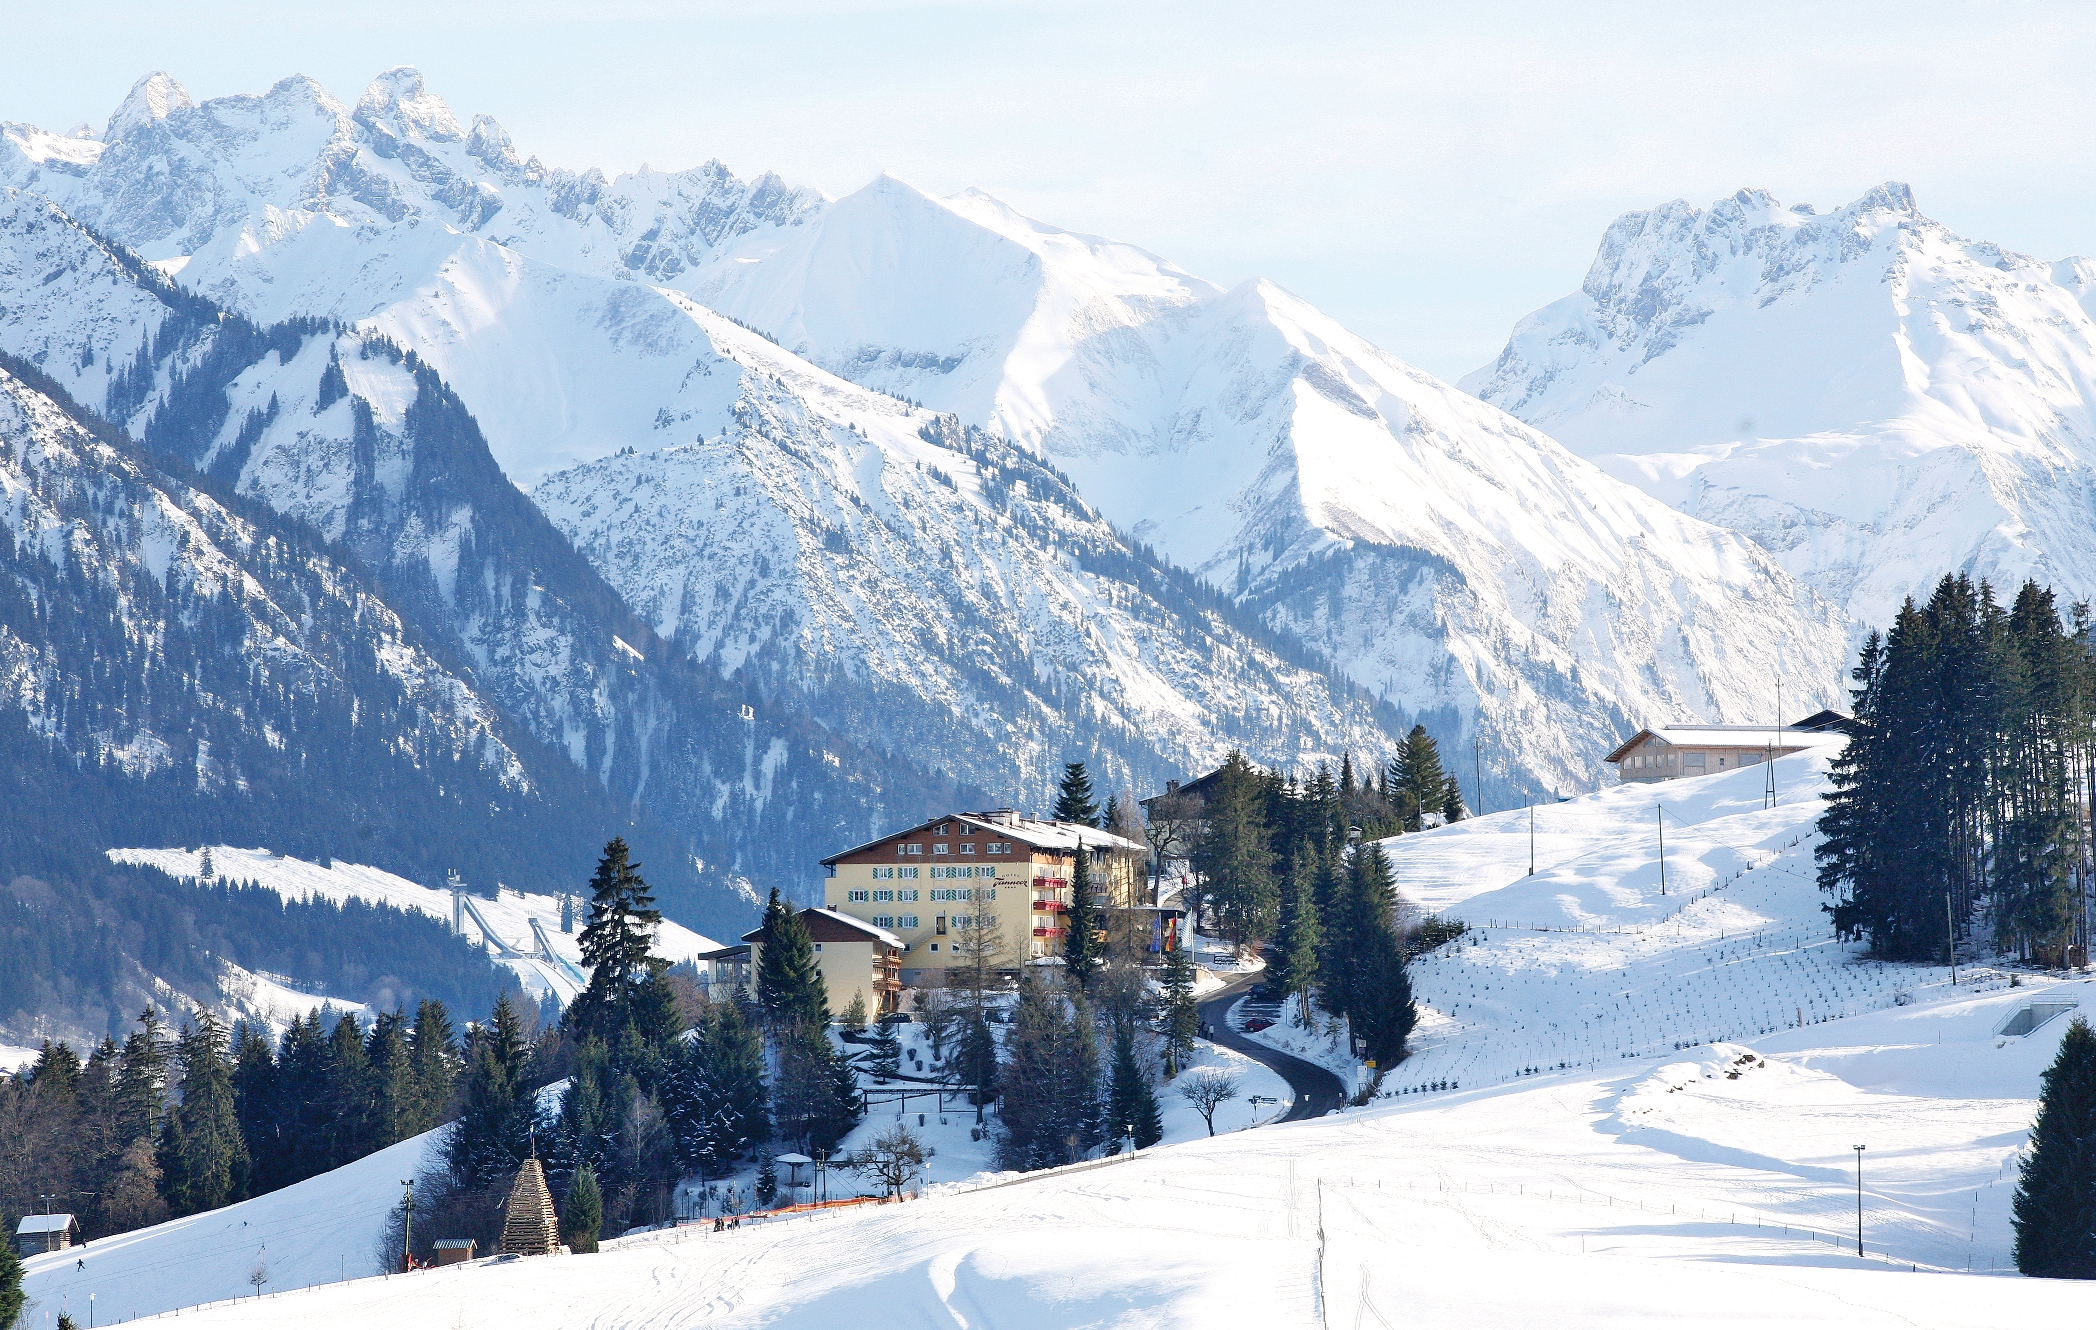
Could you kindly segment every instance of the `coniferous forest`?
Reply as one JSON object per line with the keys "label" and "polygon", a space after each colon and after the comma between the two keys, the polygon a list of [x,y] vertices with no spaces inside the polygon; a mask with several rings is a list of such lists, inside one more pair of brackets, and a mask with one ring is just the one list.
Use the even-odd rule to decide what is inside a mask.
{"label": "coniferous forest", "polygon": [[2086,948],[2090,807],[2096,792],[2096,673],[2086,605],[2070,606],[2064,617],[2053,593],[2027,581],[2004,607],[1986,582],[1946,575],[1922,606],[1908,599],[1888,629],[1868,635],[1855,671],[1853,739],[1832,766],[1833,793],[1820,823],[1819,884],[1836,899],[1826,907],[1843,936],[1862,938],[1885,959],[1944,961],[1954,937],[2054,965],[2079,958]]}

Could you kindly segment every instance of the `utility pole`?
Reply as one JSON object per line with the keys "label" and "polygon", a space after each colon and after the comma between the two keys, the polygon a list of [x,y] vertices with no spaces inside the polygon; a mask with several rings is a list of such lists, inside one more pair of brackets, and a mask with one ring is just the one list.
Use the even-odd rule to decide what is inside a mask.
{"label": "utility pole", "polygon": [[411,1244],[413,1201],[412,1187],[414,1182],[410,1179],[403,1179],[402,1184],[406,1189],[403,1204],[405,1220],[403,1246],[403,1273],[409,1273],[412,1269]]}
{"label": "utility pole", "polygon": [[1535,834],[1534,805],[1529,798],[1525,797],[1529,814],[1529,861],[1528,874],[1532,876],[1535,871]]}
{"label": "utility pole", "polygon": [[1860,1258],[1864,1255],[1863,1234],[1863,1200],[1861,1166],[1865,1145],[1857,1144],[1852,1147],[1856,1152],[1857,1204],[1857,1254]]}
{"label": "utility pole", "polygon": [[1662,896],[1667,895],[1664,852],[1664,835],[1663,810],[1656,802],[1655,811],[1658,827],[1659,863],[1660,873],[1660,888]]}
{"label": "utility pole", "polygon": [[1474,735],[1474,784],[1477,792],[1478,802],[1478,812],[1481,816],[1485,810],[1481,774],[1481,735]]}
{"label": "utility pole", "polygon": [[1774,762],[1776,758],[1781,728],[1780,673],[1776,680],[1776,706],[1775,725],[1772,729],[1767,758],[1767,769],[1764,795],[1766,808],[1777,807],[1777,786]]}

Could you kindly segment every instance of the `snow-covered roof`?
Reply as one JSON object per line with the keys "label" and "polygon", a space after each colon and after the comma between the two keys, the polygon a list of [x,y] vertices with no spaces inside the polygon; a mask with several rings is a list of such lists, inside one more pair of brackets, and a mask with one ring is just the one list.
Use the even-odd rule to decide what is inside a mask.
{"label": "snow-covered roof", "polygon": [[1080,824],[1024,817],[1012,810],[993,810],[936,817],[906,829],[891,832],[822,860],[826,867],[845,858],[871,850],[898,838],[919,834],[940,824],[957,823],[985,831],[995,836],[1020,841],[1035,849],[1070,852],[1082,845],[1095,850],[1122,850],[1147,853],[1146,846],[1117,834]]}
{"label": "snow-covered roof", "polygon": [[1772,744],[1786,751],[1809,750],[1838,750],[1847,743],[1847,735],[1837,730],[1807,729],[1784,726],[1706,725],[1665,725],[1641,729],[1611,752],[1604,760],[1616,762],[1644,741],[1655,738],[1669,745],[1679,747],[1720,747],[1746,749],[1766,748]]}
{"label": "snow-covered roof", "polygon": [[74,1216],[68,1213],[25,1216],[20,1222],[17,1230],[18,1236],[26,1236],[69,1232],[73,1224]]}
{"label": "snow-covered roof", "polygon": [[[800,912],[804,923],[822,922],[841,927],[847,932],[864,936],[868,940],[878,941],[899,950],[907,950],[906,944],[895,934],[865,921],[826,907],[810,907]],[[745,943],[761,942],[763,931],[761,927],[743,935]],[[814,936],[813,941],[844,940],[831,937]]]}

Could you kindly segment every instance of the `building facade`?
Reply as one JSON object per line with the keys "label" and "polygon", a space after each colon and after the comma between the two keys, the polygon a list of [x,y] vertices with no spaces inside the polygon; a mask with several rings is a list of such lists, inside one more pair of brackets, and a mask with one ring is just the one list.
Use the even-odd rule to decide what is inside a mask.
{"label": "building facade", "polygon": [[[802,911],[799,917],[810,938],[817,967],[823,981],[830,1015],[838,1018],[851,1006],[855,996],[862,1000],[869,1019],[900,1010],[904,941],[886,928],[837,910],[811,907]],[[745,992],[754,998],[755,977],[761,964],[763,929],[744,934],[748,955]]]}
{"label": "building facade", "polygon": [[1062,954],[1076,854],[1088,854],[1095,903],[1111,907],[1136,904],[1147,847],[1097,828],[1022,817],[1013,810],[952,814],[888,835],[826,859],[825,908],[891,932],[901,943],[900,984],[914,987],[979,959],[1000,972]]}
{"label": "building facade", "polygon": [[1608,754],[1605,760],[1616,765],[1622,783],[1649,783],[1714,774],[1763,763],[1769,759],[1808,750],[1839,751],[1847,739],[1838,722],[1848,719],[1826,711],[1792,726],[1671,725],[1642,729]]}

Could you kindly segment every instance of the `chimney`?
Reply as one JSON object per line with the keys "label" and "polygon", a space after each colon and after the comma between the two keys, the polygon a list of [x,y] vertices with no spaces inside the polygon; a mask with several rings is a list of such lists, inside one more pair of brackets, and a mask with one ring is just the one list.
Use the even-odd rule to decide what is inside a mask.
{"label": "chimney", "polygon": [[1179,792],[1181,783],[1177,780],[1169,780],[1167,783],[1167,796],[1176,796]]}

